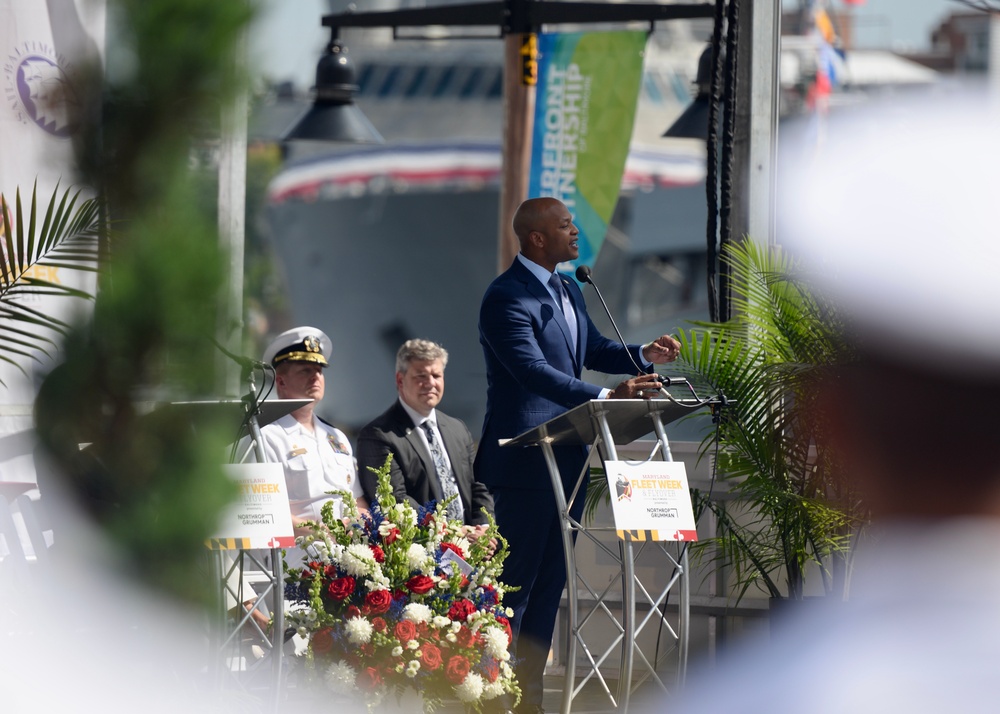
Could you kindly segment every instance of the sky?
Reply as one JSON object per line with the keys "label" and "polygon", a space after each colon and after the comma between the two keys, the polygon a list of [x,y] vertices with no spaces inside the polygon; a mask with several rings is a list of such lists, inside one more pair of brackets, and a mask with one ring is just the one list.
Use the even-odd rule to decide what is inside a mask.
{"label": "sky", "polygon": [[[313,85],[316,63],[330,32],[321,26],[321,17],[329,11],[328,0],[261,0],[264,10],[251,32],[249,40],[252,60],[260,73],[274,80],[292,79],[302,90]],[[897,51],[914,51],[929,48],[930,33],[937,24],[951,12],[969,9],[955,0],[866,0],[863,5],[850,8],[854,16],[856,46],[862,48],[893,49]],[[372,0],[355,0],[358,10],[363,11],[372,7]],[[847,8],[842,0],[826,0],[832,8]],[[786,8],[795,8],[802,0],[781,0]]]}

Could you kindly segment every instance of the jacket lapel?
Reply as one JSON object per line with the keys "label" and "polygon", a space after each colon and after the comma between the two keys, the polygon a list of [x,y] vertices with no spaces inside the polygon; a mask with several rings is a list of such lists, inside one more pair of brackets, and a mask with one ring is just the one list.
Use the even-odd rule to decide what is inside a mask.
{"label": "jacket lapel", "polygon": [[[577,357],[579,350],[574,348],[569,328],[562,311],[561,306],[556,304],[546,287],[525,267],[516,261],[522,272],[522,279],[525,285],[527,292],[537,298],[541,304],[551,307],[553,311],[553,319],[563,334],[566,346],[572,356],[579,372],[579,362]],[[580,311],[570,292],[572,302],[578,317],[578,325]]]}

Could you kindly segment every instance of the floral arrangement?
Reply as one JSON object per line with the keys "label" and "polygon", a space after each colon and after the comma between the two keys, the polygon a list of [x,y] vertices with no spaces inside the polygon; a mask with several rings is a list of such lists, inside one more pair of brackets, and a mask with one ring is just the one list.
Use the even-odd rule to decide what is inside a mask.
{"label": "floral arrangement", "polygon": [[311,534],[297,538],[297,544],[313,556],[303,567],[286,569],[286,594],[289,624],[310,641],[304,655],[309,673],[335,693],[361,698],[371,710],[393,691],[399,697],[410,687],[422,697],[425,712],[431,712],[446,700],[459,700],[478,713],[484,702],[506,694],[515,704],[521,696],[510,662],[510,612],[501,605],[505,588],[498,578],[508,549],[491,517],[485,534],[471,542],[462,523],[446,519],[447,500],[415,509],[407,502],[396,502],[389,479],[390,455],[378,474],[377,497],[368,514],[360,515],[349,493],[343,494],[346,518],[334,518],[332,503],[322,507],[322,522],[310,524]]}

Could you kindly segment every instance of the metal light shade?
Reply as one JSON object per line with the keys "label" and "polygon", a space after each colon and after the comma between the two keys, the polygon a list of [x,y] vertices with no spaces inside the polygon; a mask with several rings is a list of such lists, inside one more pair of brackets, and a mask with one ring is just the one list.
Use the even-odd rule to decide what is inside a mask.
{"label": "metal light shade", "polygon": [[700,56],[698,66],[696,78],[697,93],[691,104],[687,107],[662,136],[680,138],[693,138],[707,141],[708,135],[708,119],[711,100],[712,47],[708,46]]}
{"label": "metal light shade", "polygon": [[707,141],[710,102],[707,96],[703,97],[698,95],[665,132],[662,137],[691,138]]}
{"label": "metal light shade", "polygon": [[334,37],[317,64],[314,104],[292,124],[283,137],[287,141],[305,140],[318,141],[358,143],[384,143],[384,139],[354,103],[353,98],[358,90],[353,68],[347,56],[347,49]]}

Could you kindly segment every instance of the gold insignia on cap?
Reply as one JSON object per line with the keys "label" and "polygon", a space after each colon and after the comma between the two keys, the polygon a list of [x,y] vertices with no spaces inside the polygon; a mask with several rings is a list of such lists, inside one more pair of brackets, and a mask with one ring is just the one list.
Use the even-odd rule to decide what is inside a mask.
{"label": "gold insignia on cap", "polygon": [[310,335],[303,340],[303,347],[308,352],[318,353],[321,352],[321,347],[319,339],[317,337]]}

